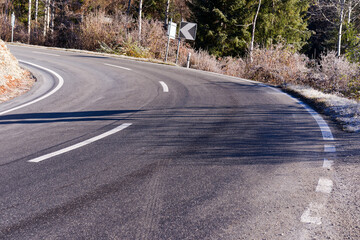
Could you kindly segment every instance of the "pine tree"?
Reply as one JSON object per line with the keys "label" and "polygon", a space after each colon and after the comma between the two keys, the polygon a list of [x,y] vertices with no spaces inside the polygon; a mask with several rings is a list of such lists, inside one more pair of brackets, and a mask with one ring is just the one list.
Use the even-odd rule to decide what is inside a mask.
{"label": "pine tree", "polygon": [[[195,0],[190,5],[193,15],[193,21],[197,21],[198,25],[198,38],[196,43],[196,47],[205,49],[216,56],[233,55],[244,55],[248,50],[251,39],[253,21],[258,8],[259,0]],[[281,42],[292,44],[299,50],[310,36],[310,32],[307,28],[306,15],[309,5],[309,0],[263,0],[257,20],[255,35],[255,43],[264,47]]]}
{"label": "pine tree", "polygon": [[244,54],[248,43],[250,41],[251,35],[247,28],[249,24],[252,20],[245,10],[246,8],[246,0],[194,0],[189,6],[193,13],[192,20],[193,21],[198,23],[198,30],[196,43],[196,47],[207,50],[212,54],[217,56],[228,55],[233,55]]}

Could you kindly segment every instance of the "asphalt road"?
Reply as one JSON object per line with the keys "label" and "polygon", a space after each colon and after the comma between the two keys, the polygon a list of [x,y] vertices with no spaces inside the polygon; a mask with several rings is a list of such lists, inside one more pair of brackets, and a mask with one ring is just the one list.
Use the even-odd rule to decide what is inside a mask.
{"label": "asphalt road", "polygon": [[[228,77],[175,67],[79,53],[15,46],[9,48],[18,59],[36,64],[54,71],[64,79],[64,85],[54,94],[38,102],[0,116],[0,237],[6,239],[301,239],[304,235],[304,224],[300,222],[301,215],[315,196],[314,190],[322,170],[324,144],[321,132],[316,122],[304,108],[288,96],[269,87]],[[1,112],[38,98],[49,92],[58,85],[60,79],[45,70],[23,63],[38,79],[33,89],[26,94],[0,106]],[[34,163],[28,161],[78,144],[131,122],[127,128],[74,150]],[[161,80],[170,90],[165,92]]]}

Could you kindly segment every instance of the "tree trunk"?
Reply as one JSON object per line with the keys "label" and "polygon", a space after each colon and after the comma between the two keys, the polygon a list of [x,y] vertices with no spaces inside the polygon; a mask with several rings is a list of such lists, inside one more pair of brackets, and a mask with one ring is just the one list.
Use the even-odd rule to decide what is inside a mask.
{"label": "tree trunk", "polygon": [[348,4],[348,21],[347,21],[349,25],[351,23],[351,19],[352,7],[352,0],[350,0]]}
{"label": "tree trunk", "polygon": [[35,21],[37,27],[38,17],[38,0],[36,0],[35,5]]}
{"label": "tree trunk", "polygon": [[5,23],[7,21],[8,11],[9,0],[6,0],[5,3]]}
{"label": "tree trunk", "polygon": [[255,36],[256,24],[257,18],[260,10],[261,4],[261,0],[259,0],[259,2],[257,10],[255,16],[253,20],[252,27],[252,34],[250,46],[250,61],[253,62],[253,57],[254,41]]}
{"label": "tree trunk", "polygon": [[44,29],[43,36],[45,37],[49,29],[49,25],[50,17],[49,10],[50,0],[46,0],[45,5],[44,20]]}
{"label": "tree trunk", "polygon": [[142,22],[142,10],[143,0],[140,0],[139,5],[139,15],[138,19],[139,23],[138,21],[139,33],[139,42],[141,42]]}
{"label": "tree trunk", "polygon": [[31,7],[32,3],[31,0],[29,0],[28,13],[28,43],[30,43],[31,33]]}
{"label": "tree trunk", "polygon": [[128,5],[127,12],[126,10],[128,16],[130,14],[131,4],[131,0],[129,0]]}
{"label": "tree trunk", "polygon": [[169,16],[170,2],[170,0],[167,0],[167,3],[165,15],[165,19],[164,24],[166,29],[168,28],[169,20],[168,22]]}
{"label": "tree trunk", "polygon": [[51,14],[51,22],[50,29],[51,35],[53,34],[54,30],[54,25],[55,13],[54,0],[51,0],[50,8]]}
{"label": "tree trunk", "polygon": [[344,16],[345,0],[341,0],[340,2],[341,6],[339,7],[341,7],[340,14],[340,20],[338,36],[338,49],[337,56],[340,57],[341,53],[341,48],[342,32]]}

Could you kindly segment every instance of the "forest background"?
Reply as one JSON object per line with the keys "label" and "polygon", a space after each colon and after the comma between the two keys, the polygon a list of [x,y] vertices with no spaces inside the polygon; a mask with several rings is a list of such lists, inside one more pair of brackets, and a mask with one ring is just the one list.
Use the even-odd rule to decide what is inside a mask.
{"label": "forest background", "polygon": [[[261,81],[277,85],[297,84],[310,86],[326,93],[333,93],[355,99],[360,100],[360,0],[92,0],[0,0],[0,38],[6,41],[11,41],[11,15],[14,11],[16,18],[14,37],[15,41],[40,45],[96,51],[119,54],[141,58],[164,59],[167,40],[166,33],[169,19],[179,24],[182,20],[198,23],[197,39],[193,42],[181,41],[179,65],[185,66],[188,53],[192,54],[191,64],[193,68]],[[175,62],[177,41],[171,41],[169,61]]]}

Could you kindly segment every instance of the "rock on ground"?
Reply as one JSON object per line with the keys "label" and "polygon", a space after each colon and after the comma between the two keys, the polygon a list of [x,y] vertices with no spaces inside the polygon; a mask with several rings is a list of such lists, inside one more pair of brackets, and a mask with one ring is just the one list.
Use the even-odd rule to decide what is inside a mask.
{"label": "rock on ground", "polygon": [[26,92],[29,90],[35,81],[31,74],[27,71],[23,69],[19,66],[18,60],[12,55],[2,40],[0,40],[0,103],[9,100]]}

